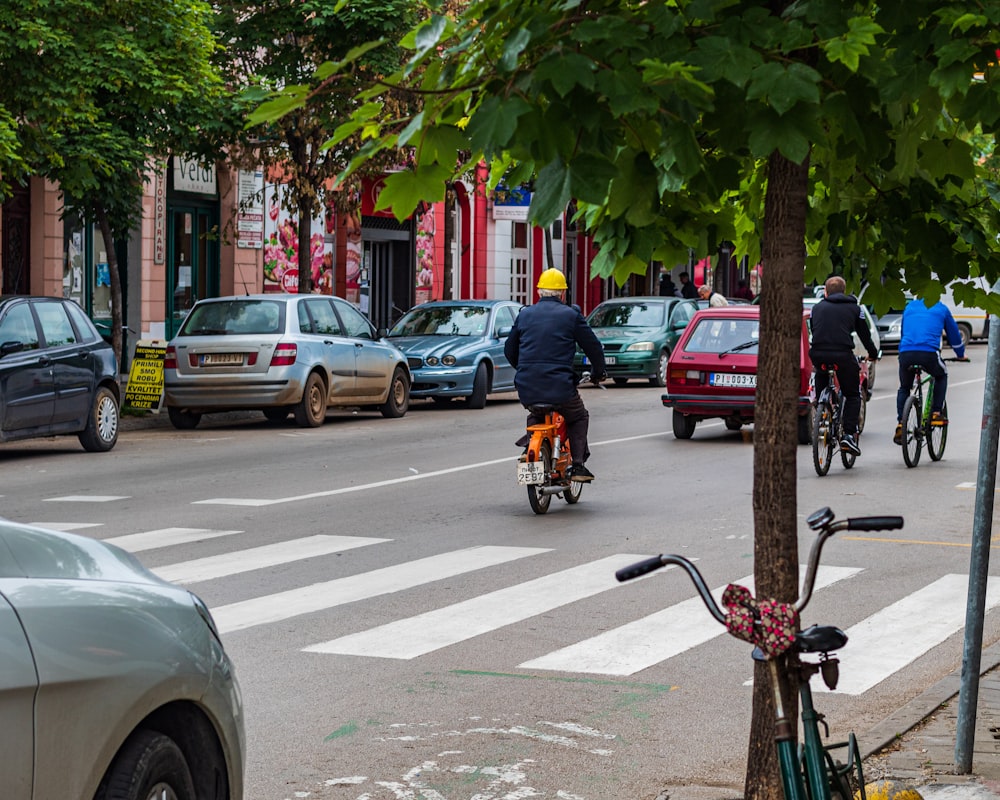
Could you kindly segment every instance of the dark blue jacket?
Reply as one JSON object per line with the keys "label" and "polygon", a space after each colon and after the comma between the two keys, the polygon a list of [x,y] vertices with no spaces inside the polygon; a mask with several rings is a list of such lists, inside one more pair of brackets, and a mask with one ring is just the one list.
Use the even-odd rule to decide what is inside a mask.
{"label": "dark blue jacket", "polygon": [[565,304],[555,297],[543,297],[534,305],[525,307],[520,311],[505,344],[505,356],[516,369],[515,383],[520,401],[524,406],[541,403],[561,404],[568,401],[574,396],[576,383],[573,361],[578,344],[588,358],[594,375],[605,375],[605,362],[602,345],[578,309]]}
{"label": "dark blue jacket", "polygon": [[814,306],[811,312],[811,348],[819,352],[853,352],[855,344],[851,333],[857,333],[861,342],[872,360],[877,359],[878,351],[875,347],[865,316],[864,309],[853,296],[840,293],[835,293],[826,297]]}
{"label": "dark blue jacket", "polygon": [[901,336],[899,346],[899,353],[911,351],[928,352],[938,352],[941,348],[942,329],[946,333],[948,342],[958,358],[964,358],[965,348],[961,341],[961,333],[950,310],[940,301],[928,308],[922,299],[916,298],[908,303],[903,312],[901,322]]}

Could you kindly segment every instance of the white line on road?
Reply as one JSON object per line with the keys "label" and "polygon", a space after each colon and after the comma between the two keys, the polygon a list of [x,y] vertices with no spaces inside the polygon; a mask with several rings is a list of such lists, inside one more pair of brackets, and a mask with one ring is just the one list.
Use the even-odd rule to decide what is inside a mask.
{"label": "white line on road", "polygon": [[258,547],[155,568],[151,570],[165,580],[181,584],[203,581],[311,558],[390,541],[386,539],[323,535],[284,541]]}
{"label": "white line on road", "polygon": [[130,499],[130,496],[80,495],[75,495],[71,496],[65,496],[59,497],[47,498],[42,502],[69,502],[92,503],[111,502],[119,500]]}
{"label": "white line on road", "polygon": [[614,580],[614,569],[649,557],[641,555],[619,554],[581,565],[432,611],[383,625],[358,633],[304,648],[305,652],[371,656],[385,658],[410,659],[500,628],[593,595],[616,588],[619,584]]}
{"label": "white line on road", "polygon": [[200,541],[242,533],[238,530],[218,530],[175,527],[124,535],[103,540],[133,553]]}
{"label": "white line on road", "polygon": [[225,633],[281,620],[411,588],[446,578],[530,556],[550,552],[548,548],[507,547],[502,546],[480,546],[450,552],[384,568],[211,609],[219,630]]}
{"label": "white line on road", "polygon": [[[709,614],[700,597],[694,597],[636,621],[521,664],[519,668],[553,670],[581,673],[628,676],[695,647],[725,633],[726,629]],[[823,566],[818,570],[815,586],[817,590],[860,573],[860,568]],[[735,582],[753,591],[753,576],[747,576]],[[719,604],[725,585],[712,590],[713,596]],[[805,574],[802,566],[800,575]]]}
{"label": "white line on road", "polygon": [[27,524],[35,527],[39,527],[57,531],[65,531],[69,532],[94,527],[100,527],[105,523],[90,523],[68,522],[31,522]]}
{"label": "white line on road", "polygon": [[[514,461],[518,456],[508,457],[458,466],[414,475],[409,475],[356,486],[352,486],[300,495],[274,499],[256,498],[218,498],[195,501],[191,504],[204,504],[261,507],[285,503],[322,498],[400,484],[412,481],[433,478]],[[627,437],[589,444],[591,448],[606,445],[664,436],[667,431]]]}
{"label": "white line on road", "polygon": [[[847,630],[848,644],[841,654],[841,671],[837,694],[861,695],[964,627],[966,617],[969,580],[967,575],[950,574],[892,604]],[[1000,603],[1000,578],[988,578],[986,611]]]}

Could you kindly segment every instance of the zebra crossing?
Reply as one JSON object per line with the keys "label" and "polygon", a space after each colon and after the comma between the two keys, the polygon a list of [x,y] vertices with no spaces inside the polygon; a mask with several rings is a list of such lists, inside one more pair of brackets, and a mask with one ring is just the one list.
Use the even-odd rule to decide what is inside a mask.
{"label": "zebra crossing", "polygon": [[[622,552],[520,582],[475,597],[302,648],[307,653],[405,660],[414,659],[608,592],[629,590],[614,579],[615,569],[648,556]],[[496,570],[517,561],[554,552],[551,548],[484,545],[445,552],[401,563],[386,554],[386,565],[372,570],[214,607],[211,611],[223,635],[428,585],[450,578],[484,570]],[[951,573],[898,599],[887,598],[887,606],[845,630],[849,639],[851,666],[841,677],[837,694],[861,695],[962,629],[965,620],[968,577]],[[705,610],[699,597],[692,597],[654,613],[517,664],[517,669],[625,677],[633,675],[725,635],[725,630]],[[106,540],[134,553],[223,538],[238,545],[229,553],[155,567],[152,571],[167,580],[186,586],[358,548],[377,548],[392,542],[391,538],[315,535],[262,546],[238,548],[241,531],[186,528],[164,528],[119,536]],[[852,582],[865,571],[861,568],[824,565],[818,570],[815,591],[852,590]],[[986,610],[1000,605],[1000,578],[988,579]],[[65,530],[94,528],[91,524],[32,523]],[[733,581],[753,590],[753,575]],[[725,586],[712,590],[717,602]]]}

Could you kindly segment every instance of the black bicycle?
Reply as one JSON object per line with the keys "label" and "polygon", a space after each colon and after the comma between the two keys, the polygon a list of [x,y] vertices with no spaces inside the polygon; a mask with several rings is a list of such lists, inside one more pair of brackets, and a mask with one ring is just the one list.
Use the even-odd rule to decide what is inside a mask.
{"label": "black bicycle", "polygon": [[[856,455],[840,447],[840,443],[844,436],[843,423],[844,406],[846,401],[839,384],[836,364],[823,364],[818,366],[828,374],[827,386],[816,400],[812,439],[814,467],[818,475],[823,476],[828,473],[835,451],[839,450],[844,469],[850,469],[855,465]],[[866,413],[866,392],[862,386],[860,390],[861,403],[858,421],[858,441],[864,428]],[[864,379],[863,371],[860,379]]]}

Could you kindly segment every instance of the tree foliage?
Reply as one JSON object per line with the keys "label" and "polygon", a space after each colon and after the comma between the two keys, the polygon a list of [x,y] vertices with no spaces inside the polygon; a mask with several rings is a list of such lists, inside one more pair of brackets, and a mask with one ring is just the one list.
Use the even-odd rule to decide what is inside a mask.
{"label": "tree foliage", "polygon": [[[299,252],[308,254],[311,220],[330,204],[354,211],[358,198],[350,183],[333,188],[335,177],[343,170],[359,144],[358,138],[341,142],[335,149],[324,146],[338,127],[348,120],[356,107],[355,96],[378,79],[398,70],[403,57],[394,42],[414,23],[413,4],[404,0],[362,0],[342,9],[322,0],[291,3],[281,0],[230,3],[220,6],[215,23],[226,49],[220,53],[217,63],[249,112],[266,98],[273,98],[269,107],[289,113],[277,115],[251,115],[233,156],[248,164],[279,170],[287,189],[286,199],[298,220]],[[310,291],[310,271],[299,270],[299,291]],[[391,91],[384,97],[388,108],[398,109]],[[367,165],[368,170],[386,164],[385,156]],[[388,161],[397,162],[394,153]]]}
{"label": "tree foliage", "polygon": [[[141,216],[141,201],[149,168],[169,154],[213,154],[212,133],[221,129],[226,119],[223,86],[209,59],[217,47],[209,26],[212,8],[200,0],[12,0],[0,23],[0,60],[6,77],[0,90],[0,106],[8,111],[16,126],[16,153],[27,174],[41,175],[60,185],[66,211],[76,211],[84,221],[100,225],[112,275],[112,340],[120,362],[122,354],[122,289],[113,242],[127,238]],[[13,175],[4,171],[0,179],[9,181]]]}

